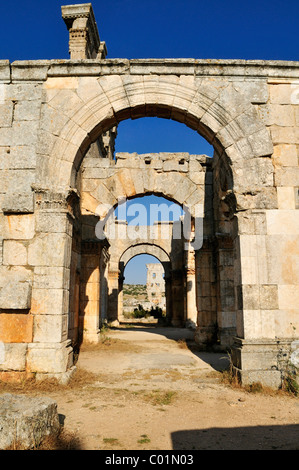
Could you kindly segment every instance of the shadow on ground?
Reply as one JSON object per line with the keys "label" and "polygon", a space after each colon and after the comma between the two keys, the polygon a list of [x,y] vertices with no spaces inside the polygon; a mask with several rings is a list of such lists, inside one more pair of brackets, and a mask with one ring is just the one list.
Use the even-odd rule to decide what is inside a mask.
{"label": "shadow on ground", "polygon": [[299,425],[287,425],[281,426],[260,426],[246,427],[224,428],[214,428],[190,430],[178,431],[171,434],[173,450],[299,450],[299,443],[298,439],[299,433]]}
{"label": "shadow on ground", "polygon": [[184,343],[187,349],[195,356],[202,361],[207,364],[216,371],[222,371],[227,369],[230,363],[228,354],[224,352],[211,352],[198,350],[196,343],[194,341],[194,331],[190,329],[166,326],[145,326],[141,324],[140,325],[136,325],[121,327],[111,327],[110,329],[115,332],[121,332],[132,333],[130,340],[134,341],[134,332],[143,333],[149,338],[151,334],[157,336],[163,337],[166,339]]}

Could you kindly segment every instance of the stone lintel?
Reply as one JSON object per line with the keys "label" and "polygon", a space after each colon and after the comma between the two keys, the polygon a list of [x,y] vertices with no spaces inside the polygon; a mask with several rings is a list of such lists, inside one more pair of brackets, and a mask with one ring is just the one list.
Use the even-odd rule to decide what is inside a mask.
{"label": "stone lintel", "polygon": [[[122,75],[126,74],[149,75],[153,74],[160,75],[188,75],[210,77],[219,76],[224,79],[229,77],[244,81],[258,80],[270,82],[274,80],[299,80],[299,61],[267,61],[223,60],[169,59],[104,59],[99,56],[94,59],[77,59],[16,61],[12,63],[8,61],[0,61],[0,81],[10,80],[43,81],[49,77],[80,76]],[[105,48],[100,41],[99,48]]]}
{"label": "stone lintel", "polygon": [[11,71],[11,81],[37,81],[41,82],[47,79],[49,69],[51,64],[51,60],[29,60],[27,61],[15,61],[10,65]]}
{"label": "stone lintel", "polygon": [[[207,165],[212,166],[212,158],[206,155],[202,154],[190,154],[186,152],[165,152],[153,153],[139,154],[135,152],[131,153],[127,152],[117,152],[115,155],[116,160],[138,159],[142,159],[148,161],[154,160],[158,159],[164,161],[170,160],[173,161],[174,159],[179,160],[183,163],[183,161],[189,162],[190,161],[197,161],[205,166]],[[114,164],[113,160],[112,167]]]}

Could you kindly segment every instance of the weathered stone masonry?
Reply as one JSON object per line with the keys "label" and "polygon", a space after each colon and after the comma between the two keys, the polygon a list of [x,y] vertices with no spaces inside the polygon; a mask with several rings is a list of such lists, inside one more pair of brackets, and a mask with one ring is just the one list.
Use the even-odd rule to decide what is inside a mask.
{"label": "weathered stone masonry", "polygon": [[[34,373],[38,378],[49,374],[66,381],[73,368],[72,346],[79,334],[79,323],[92,324],[93,331],[98,328],[107,308],[104,299],[107,286],[101,284],[101,274],[109,262],[109,242],[84,239],[83,229],[97,220],[96,214],[84,214],[82,187],[82,171],[87,151],[96,144],[103,158],[104,133],[113,138],[117,124],[124,119],[154,116],[177,120],[204,136],[214,147],[212,180],[213,186],[213,218],[212,231],[195,257],[190,276],[196,276],[198,321],[195,339],[203,345],[213,342],[221,346],[231,345],[234,366],[244,382],[260,381],[276,386],[280,385],[283,363],[299,345],[299,195],[299,62],[272,61],[165,59],[144,60],[106,59],[104,45],[96,41],[95,24],[90,7],[78,6],[66,16],[71,35],[70,48],[72,60],[0,62],[0,341],[5,342],[5,360],[0,366],[0,378],[15,379]],[[119,186],[92,196],[97,204],[126,192],[127,182],[122,180]],[[196,189],[189,194],[187,187],[184,201],[193,206],[203,194]],[[167,178],[160,194],[178,183]],[[195,184],[201,184],[201,174],[194,169]],[[128,174],[134,183],[138,180],[132,167]],[[102,310],[102,316],[94,317],[95,307]],[[106,169],[99,165],[98,172],[103,175]]]}

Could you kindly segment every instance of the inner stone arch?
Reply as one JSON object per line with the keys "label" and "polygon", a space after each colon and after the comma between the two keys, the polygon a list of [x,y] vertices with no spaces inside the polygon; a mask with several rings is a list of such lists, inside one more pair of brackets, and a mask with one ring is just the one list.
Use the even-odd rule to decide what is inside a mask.
{"label": "inner stone arch", "polygon": [[[179,209],[179,204],[165,206],[166,212],[163,212],[164,218],[160,221],[155,220],[154,224],[150,225],[143,219],[145,225],[138,227],[130,226],[126,220],[115,220],[115,230],[106,233],[110,244],[109,279],[109,314],[108,321],[114,324],[120,320],[122,315],[122,301],[123,275],[125,267],[129,260],[140,254],[148,254],[155,257],[162,263],[165,273],[167,309],[168,319],[172,321],[171,296],[171,282],[172,274],[175,270],[180,273],[180,277],[183,277],[184,254],[183,251],[184,241],[181,235],[182,231],[181,220],[170,220],[172,216],[181,217],[181,209],[174,214],[171,212],[175,209]],[[180,320],[180,324],[184,325],[184,317],[183,306],[177,316]],[[159,197],[157,198],[150,198],[150,200],[159,201],[164,203],[165,199]],[[137,196],[131,200],[144,201],[146,197],[140,198]],[[181,291],[181,297],[178,303],[178,309],[183,297],[183,291]],[[173,239],[173,232],[180,236],[178,239]],[[135,232],[130,232],[130,228],[138,229],[137,233]],[[148,201],[146,204],[148,210]],[[109,233],[113,235],[110,238]]]}

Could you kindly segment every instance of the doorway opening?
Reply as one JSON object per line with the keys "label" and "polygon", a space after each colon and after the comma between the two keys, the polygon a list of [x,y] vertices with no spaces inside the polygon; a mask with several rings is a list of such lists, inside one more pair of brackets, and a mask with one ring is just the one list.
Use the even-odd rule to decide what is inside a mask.
{"label": "doorway opening", "polygon": [[145,323],[156,324],[165,322],[166,316],[165,276],[164,268],[157,258],[146,254],[142,254],[134,257],[128,262],[124,270],[123,293],[123,310],[120,319],[120,323]]}

